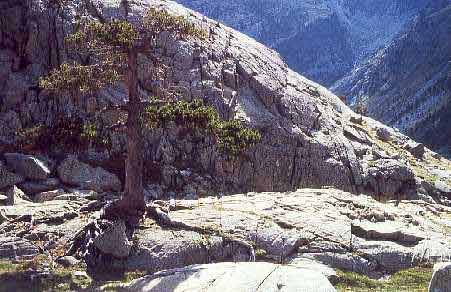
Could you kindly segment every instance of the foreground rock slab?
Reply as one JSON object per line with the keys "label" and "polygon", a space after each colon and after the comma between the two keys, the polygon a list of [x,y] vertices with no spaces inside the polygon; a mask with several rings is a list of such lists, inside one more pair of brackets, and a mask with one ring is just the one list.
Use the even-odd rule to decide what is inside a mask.
{"label": "foreground rock slab", "polygon": [[218,263],[220,264],[198,265],[189,266],[184,268],[165,271],[138,279],[132,282],[127,288],[128,291],[138,291],[142,292],[151,291],[167,292],[188,291],[206,291],[210,292],[215,291],[241,291],[245,292],[262,291],[291,291],[295,292],[304,291],[308,291],[329,292],[336,291],[324,275],[315,271],[305,268],[279,265],[268,263]]}

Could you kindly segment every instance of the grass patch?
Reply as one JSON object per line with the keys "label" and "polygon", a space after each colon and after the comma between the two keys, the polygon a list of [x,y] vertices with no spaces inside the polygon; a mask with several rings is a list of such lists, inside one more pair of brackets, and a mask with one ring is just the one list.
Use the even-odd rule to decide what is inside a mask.
{"label": "grass patch", "polygon": [[[67,291],[92,291],[97,288],[102,287],[109,291],[115,291],[121,286],[145,275],[146,273],[140,271],[119,273],[116,275],[109,274],[109,279],[94,279],[85,275],[77,276],[74,274],[77,270],[83,272],[87,269],[82,265],[68,268],[57,266],[49,269],[42,256],[38,256],[39,260],[17,263],[9,261],[0,261],[0,292],[18,292]],[[35,271],[46,271],[45,276],[33,277],[38,273]]]}
{"label": "grass patch", "polygon": [[[74,277],[71,270],[64,268],[56,267],[58,268],[47,269],[44,274],[42,269],[34,270],[30,262],[24,263],[14,263],[6,261],[0,261],[0,292],[19,291],[33,292],[48,291],[60,291],[79,290],[88,287],[91,283],[91,279],[84,277]],[[41,274],[37,277],[38,273],[39,270]]]}
{"label": "grass patch", "polygon": [[389,292],[405,291],[416,292],[427,292],[429,283],[432,276],[432,268],[422,268],[418,267],[397,272],[388,279],[384,280],[377,280],[371,279],[363,275],[352,272],[337,271],[337,273],[339,280],[336,286],[337,291],[357,291],[368,292],[366,291]]}

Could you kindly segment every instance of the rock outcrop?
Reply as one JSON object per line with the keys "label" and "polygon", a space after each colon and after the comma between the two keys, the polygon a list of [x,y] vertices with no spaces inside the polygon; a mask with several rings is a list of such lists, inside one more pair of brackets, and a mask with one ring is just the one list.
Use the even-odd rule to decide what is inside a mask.
{"label": "rock outcrop", "polygon": [[2,189],[6,187],[15,185],[20,183],[24,181],[23,177],[19,175],[9,171],[0,160],[0,189]]}
{"label": "rock outcrop", "polygon": [[[421,161],[404,152],[401,146],[408,138],[391,130],[391,140],[382,144],[373,131],[383,126],[369,119],[356,123],[359,119],[341,100],[319,85],[308,80],[288,68],[278,54],[244,35],[170,1],[142,0],[140,5],[131,5],[129,15],[137,21],[149,5],[166,9],[172,13],[187,16],[200,27],[208,32],[208,39],[200,41],[186,40],[176,42],[162,34],[156,52],[171,69],[165,82],[159,82],[152,74],[154,66],[148,56],[140,55],[139,75],[142,95],[150,95],[161,86],[179,90],[181,97],[187,99],[200,98],[215,107],[223,118],[235,118],[247,121],[249,125],[259,129],[263,137],[261,143],[244,155],[232,161],[218,152],[210,139],[193,135],[184,135],[180,130],[158,130],[147,134],[145,141],[146,179],[149,184],[160,184],[165,193],[173,191],[195,197],[192,193],[207,193],[220,185],[229,192],[256,191],[283,191],[306,187],[320,187],[326,185],[356,193],[364,192],[392,198],[399,192],[415,193],[416,185],[415,177],[421,180],[431,179],[424,174],[440,167],[451,168],[449,162],[430,158],[434,154],[427,149]],[[17,122],[8,124],[3,140],[6,145],[14,145],[15,131],[40,123],[50,125],[61,114],[89,118],[93,110],[112,104],[121,104],[127,99],[122,85],[99,92],[85,103],[63,94],[57,100],[38,88],[37,80],[51,69],[69,58],[64,47],[63,36],[72,30],[75,14],[88,14],[92,17],[122,17],[121,1],[90,1],[89,10],[77,1],[61,10],[34,0],[19,2],[9,0],[0,3],[2,24],[0,43],[4,74],[0,75],[0,83],[11,89],[6,101],[1,104],[0,117],[11,120],[14,116]],[[98,190],[118,190],[118,179],[103,172],[94,171],[70,158],[62,164],[71,172],[64,173],[62,165],[58,170],[63,183]],[[99,155],[106,162],[116,160],[124,150],[125,140],[120,134],[106,132],[113,144],[111,153]],[[401,153],[396,159],[406,174],[401,178],[386,177],[393,172],[384,159],[397,155]],[[120,116],[121,112],[107,111],[101,115],[103,125],[110,125]],[[186,182],[184,171],[189,171],[196,180],[194,184]],[[386,186],[394,180],[396,187]]]}

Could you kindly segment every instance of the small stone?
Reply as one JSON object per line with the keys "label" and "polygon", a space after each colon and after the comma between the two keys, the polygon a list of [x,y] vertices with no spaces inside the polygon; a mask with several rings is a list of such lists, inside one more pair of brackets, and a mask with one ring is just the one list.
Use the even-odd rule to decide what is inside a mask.
{"label": "small stone", "polygon": [[163,190],[161,186],[156,184],[151,184],[153,185],[148,185],[144,190],[145,198],[148,200],[153,200],[160,199],[163,195]]}
{"label": "small stone", "polygon": [[429,287],[429,292],[444,292],[451,291],[451,262],[446,262],[444,263],[438,263],[434,265],[434,271]]}
{"label": "small stone", "polygon": [[388,129],[384,127],[381,127],[376,130],[376,134],[379,139],[386,142],[391,140],[391,134]]}
{"label": "small stone", "polygon": [[450,194],[451,192],[451,186],[448,185],[448,184],[441,180],[437,180],[436,182],[435,180],[435,188],[439,191],[446,194]]}
{"label": "small stone", "polygon": [[34,197],[34,201],[37,203],[42,203],[46,201],[50,201],[55,199],[57,197],[66,194],[66,193],[64,190],[60,189],[52,191],[44,192],[38,194]]}
{"label": "small stone", "polygon": [[91,279],[85,271],[76,271],[72,273],[73,278],[77,279],[75,280],[80,280],[87,281],[91,280]]}
{"label": "small stone", "polygon": [[405,146],[405,147],[414,157],[419,158],[423,158],[425,153],[425,148],[424,144],[420,143],[417,143],[413,141],[409,141]]}
{"label": "small stone", "polygon": [[56,260],[57,263],[65,267],[71,267],[77,265],[80,261],[75,258],[76,257],[70,256],[65,256]]}
{"label": "small stone", "polygon": [[4,165],[3,165],[0,160],[0,189],[2,189],[6,187],[16,185],[21,183],[25,180],[24,179],[23,177],[17,174],[8,171]]}
{"label": "small stone", "polygon": [[132,244],[128,239],[126,235],[126,227],[124,221],[118,221],[109,228],[94,239],[94,245],[101,251],[106,254],[109,254],[117,258],[125,258],[129,256],[131,249]]}

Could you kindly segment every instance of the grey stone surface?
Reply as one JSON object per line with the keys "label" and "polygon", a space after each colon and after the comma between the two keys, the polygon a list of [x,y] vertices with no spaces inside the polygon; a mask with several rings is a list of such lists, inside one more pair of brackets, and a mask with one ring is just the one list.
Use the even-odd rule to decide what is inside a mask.
{"label": "grey stone surface", "polygon": [[36,157],[30,155],[26,155],[18,153],[5,153],[4,156],[7,162],[7,165],[17,173],[28,179],[37,180],[44,180],[48,178],[51,172],[49,168],[44,161],[41,160]]}
{"label": "grey stone surface", "polygon": [[434,267],[434,271],[429,287],[429,292],[442,292],[451,291],[451,262],[446,262],[444,263],[437,263]]}
{"label": "grey stone surface", "polygon": [[294,291],[298,292],[305,291],[331,292],[336,291],[327,279],[319,272],[309,269],[309,267],[299,267],[279,265],[268,263],[218,263],[220,264],[200,265],[196,265],[174,270],[163,271],[157,274],[141,278],[134,281],[128,285],[128,291],[159,291],[163,292],[176,291],[241,291],[245,292],[266,291]]}
{"label": "grey stone surface", "polygon": [[95,168],[85,163],[79,161],[76,157],[70,156],[63,161],[57,168],[58,174],[61,181],[67,184],[77,186],[84,189],[89,189],[100,192],[113,190],[118,192],[121,188],[121,183],[117,176],[108,172],[100,167]]}
{"label": "grey stone surface", "polygon": [[[167,269],[184,267],[189,265],[228,261],[253,261],[256,255],[258,260],[297,265],[298,262],[326,275],[332,282],[335,277],[330,268],[354,271],[376,278],[424,263],[434,263],[451,258],[451,223],[446,219],[451,213],[451,208],[418,200],[406,200],[381,203],[368,196],[359,196],[329,188],[325,189],[304,189],[293,192],[278,193],[272,192],[239,194],[231,196],[201,198],[194,200],[154,201],[153,206],[161,206],[158,217],[147,218],[134,233],[135,246],[130,248],[131,243],[126,239],[123,225],[119,224],[101,236],[96,246],[105,252],[121,258],[109,263],[114,267],[132,271],[139,270],[151,273]],[[101,201],[89,201],[82,196],[75,195],[68,200],[0,207],[0,211],[9,219],[22,218],[20,222],[5,222],[0,225],[0,237],[19,237],[42,241],[54,248],[64,243],[92,220],[99,218],[99,211],[79,212],[81,207],[91,202],[102,203]],[[32,219],[33,229],[28,227]]]}

